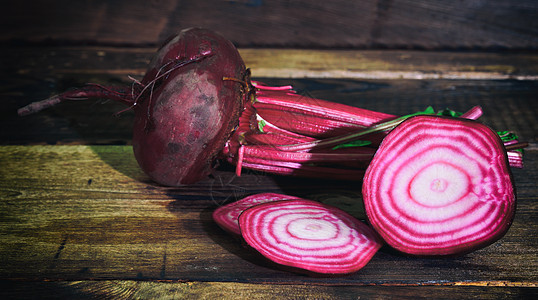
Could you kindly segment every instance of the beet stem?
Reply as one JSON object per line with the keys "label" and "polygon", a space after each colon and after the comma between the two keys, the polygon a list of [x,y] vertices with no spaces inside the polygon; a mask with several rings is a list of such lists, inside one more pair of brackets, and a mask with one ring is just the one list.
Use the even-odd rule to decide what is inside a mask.
{"label": "beet stem", "polygon": [[242,166],[243,161],[244,157],[244,147],[245,146],[241,145],[238,150],[238,156],[236,166],[236,174],[237,176],[241,176]]}
{"label": "beet stem", "polygon": [[518,143],[517,143],[505,146],[506,151],[509,151],[521,149],[528,147],[528,143],[526,142],[520,142]]}
{"label": "beet stem", "polygon": [[402,116],[392,120],[374,125],[356,133],[346,134],[339,136],[328,138],[322,140],[318,140],[313,142],[297,144],[293,145],[286,145],[281,149],[288,151],[293,151],[306,150],[311,149],[315,147],[328,147],[337,146],[340,144],[348,142],[353,141],[365,135],[377,132],[389,131],[404,121],[414,116],[423,115],[431,115],[435,113],[429,108],[424,111],[421,111],[414,113]]}
{"label": "beet stem", "polygon": [[[314,165],[320,163],[329,163],[359,161],[367,165],[373,156],[363,153],[341,153],[333,155],[330,151],[345,147],[363,148],[372,142],[367,140],[362,143],[356,143],[358,138],[378,132],[385,134],[405,120],[413,116],[422,115],[446,115],[468,119],[478,119],[483,113],[481,106],[476,106],[462,114],[447,110],[436,113],[430,106],[424,111],[403,116],[381,123],[370,125],[358,132],[334,134],[324,138],[317,138],[309,136],[307,132],[314,133],[307,127],[316,127],[324,131],[325,125],[332,126],[338,129],[346,123],[336,125],[329,125],[326,121],[333,122],[331,115],[327,118],[321,115],[316,115],[315,111],[319,111],[321,106],[313,102],[315,99],[299,98],[295,104],[290,91],[285,91],[288,87],[272,90],[264,87],[266,91],[273,91],[270,95],[266,93],[261,100],[247,106],[240,119],[240,131],[236,135],[235,142],[229,143],[226,150],[228,155],[232,154],[229,160],[236,164],[236,174],[240,176],[242,167],[257,169],[284,175],[298,174],[294,170],[307,168],[314,173],[325,167]],[[527,146],[523,143],[516,144],[518,140],[511,140],[505,143],[506,151],[518,149]],[[517,167],[522,165],[522,157],[515,155],[510,155],[510,165]],[[271,116],[274,121],[279,121],[276,125],[264,119]],[[283,121],[278,119],[278,111],[288,113],[282,116]],[[325,152],[310,152],[314,149],[325,149]],[[296,132],[303,127],[306,132]],[[229,149],[233,143],[236,150]],[[288,121],[296,125],[288,126]],[[255,88],[263,89],[254,83]],[[237,153],[236,159],[233,158],[233,153]],[[344,170],[343,166],[334,168]],[[293,118],[294,113],[300,120]],[[280,102],[279,95],[284,95]],[[294,141],[293,145],[286,142]],[[309,178],[315,175],[309,173]]]}

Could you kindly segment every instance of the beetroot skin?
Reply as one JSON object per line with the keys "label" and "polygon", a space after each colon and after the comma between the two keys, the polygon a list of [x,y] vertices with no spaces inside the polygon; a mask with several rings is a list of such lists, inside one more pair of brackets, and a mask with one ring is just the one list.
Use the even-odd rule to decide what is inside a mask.
{"label": "beetroot skin", "polygon": [[237,124],[244,102],[244,85],[230,78],[244,80],[246,68],[235,46],[225,38],[209,30],[196,28],[183,31],[163,45],[151,63],[145,77],[141,82],[144,87],[150,85],[154,79],[168,70],[162,68],[173,68],[176,63],[193,61],[171,71],[167,77],[156,83],[151,93],[146,93],[135,108],[135,117],[133,133],[133,147],[135,156],[142,170],[158,183],[170,186],[192,183],[204,178],[211,172],[215,157],[221,150]]}
{"label": "beetroot skin", "polygon": [[32,103],[18,110],[19,116],[31,114],[64,101],[97,98],[111,99],[128,105],[135,113],[133,133],[133,146],[135,157],[143,171],[158,183],[169,186],[176,186],[195,182],[208,176],[212,170],[215,159],[238,124],[239,118],[250,90],[248,72],[243,61],[234,45],[222,36],[210,30],[199,28],[189,28],[168,39],[154,56],[142,81],[135,81],[132,86],[103,86],[95,84],[89,84],[84,87],[67,91],[44,100]]}

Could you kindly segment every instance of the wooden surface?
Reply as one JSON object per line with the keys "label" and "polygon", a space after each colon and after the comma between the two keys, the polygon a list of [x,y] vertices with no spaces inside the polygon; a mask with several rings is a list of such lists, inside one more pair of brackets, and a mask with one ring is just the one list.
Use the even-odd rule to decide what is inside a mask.
{"label": "wooden surface", "polygon": [[[338,50],[258,49],[248,48],[239,50],[247,66],[252,69],[253,76],[273,84],[293,84],[298,91],[316,97],[394,114],[407,114],[423,109],[428,105],[443,108],[449,105],[453,109],[463,111],[474,105],[482,105],[486,113],[483,118],[487,123],[492,118],[502,116],[499,126],[513,128],[528,141],[536,142],[538,104],[536,98],[538,71],[538,54],[534,52],[454,52],[386,50],[381,51],[365,50]],[[2,85],[3,107],[0,111],[0,120],[6,128],[17,128],[17,134],[7,130],[0,131],[0,144],[26,144],[30,143],[59,144],[130,144],[133,114],[127,112],[117,117],[111,116],[125,107],[114,103],[98,101],[67,103],[42,113],[22,118],[15,117],[16,109],[32,102],[89,82],[108,84],[132,84],[130,77],[141,79],[155,48],[111,47],[36,47],[11,46],[0,48],[0,62],[5,71],[0,73]],[[511,106],[506,105],[506,99],[511,101]]]}
{"label": "wooden surface", "polygon": [[[496,130],[512,129],[531,144],[525,154],[525,169],[512,169],[518,196],[518,208],[514,222],[506,236],[491,246],[464,256],[452,258],[427,258],[405,257],[387,248],[382,249],[365,268],[354,274],[337,278],[309,277],[279,270],[240,245],[214,224],[209,214],[218,206],[257,192],[278,192],[301,196],[339,206],[362,219],[360,183],[280,177],[254,172],[237,177],[225,163],[209,178],[191,186],[168,188],[155,185],[140,171],[132,154],[130,132],[132,115],[111,116],[123,107],[116,104],[91,101],[67,103],[22,119],[14,114],[18,107],[85,82],[130,83],[126,75],[141,76],[153,50],[144,48],[80,47],[26,47],[5,48],[0,59],[6,70],[1,74],[0,165],[0,296],[12,298],[111,298],[264,299],[271,297],[297,299],[418,298],[452,299],[457,298],[510,299],[533,298],[538,291],[538,227],[537,210],[538,152],[537,55],[531,52],[499,53],[395,51],[331,51],[240,49],[257,78],[273,84],[292,84],[302,93],[329,100],[396,114],[406,114],[432,105],[437,108],[467,109],[474,105],[483,105],[483,121]],[[302,76],[321,76],[326,78],[297,78]]]}
{"label": "wooden surface", "polygon": [[440,49],[538,49],[538,2],[531,0],[448,1],[408,0],[338,0],[334,1],[312,0],[291,1],[283,0],[225,0],[157,1],[135,0],[105,1],[30,0],[26,1],[9,1],[3,4],[0,17],[4,30],[0,31],[0,42],[35,42],[87,44],[132,45],[155,45],[181,28],[201,26],[217,30],[241,47],[361,48]]}

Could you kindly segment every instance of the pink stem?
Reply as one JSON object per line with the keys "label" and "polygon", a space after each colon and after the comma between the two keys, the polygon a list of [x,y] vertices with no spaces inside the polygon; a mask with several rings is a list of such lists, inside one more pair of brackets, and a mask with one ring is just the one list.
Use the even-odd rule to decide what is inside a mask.
{"label": "pink stem", "polygon": [[508,160],[511,167],[519,168],[523,168],[523,156],[521,152],[515,151],[507,151]]}
{"label": "pink stem", "polygon": [[268,86],[261,82],[257,81],[252,81],[250,82],[254,85],[253,86],[260,90],[275,91],[284,91],[294,93],[293,87],[291,85],[281,86]]}
{"label": "pink stem", "polygon": [[283,129],[307,136],[321,138],[353,132],[364,128],[366,126],[349,123],[343,121],[330,119],[297,112],[284,111],[280,109],[275,109],[272,107],[260,107],[255,104],[256,110],[259,116],[271,124]]}
{"label": "pink stem", "polygon": [[288,163],[284,166],[268,165],[257,163],[251,163],[243,162],[243,167],[248,169],[266,172],[279,175],[289,175],[313,178],[324,178],[342,180],[361,180],[364,175],[364,170],[335,168],[331,168],[314,166],[306,166],[302,164],[298,164]]}
{"label": "pink stem", "polygon": [[279,91],[267,91],[263,90],[257,92],[254,107],[260,107],[273,108],[279,110],[291,112],[296,112],[301,114],[315,116],[330,120],[340,121],[352,124],[360,125],[366,127],[377,123],[394,119],[396,116],[341,104],[303,96],[294,93],[290,93]]}
{"label": "pink stem", "polygon": [[[355,140],[359,137],[369,140],[375,139],[377,134],[379,143],[386,133],[405,119],[383,114],[389,121],[374,124],[370,122],[369,126],[347,123],[343,120],[342,116],[349,112],[336,113],[336,117],[322,114],[320,104],[335,107],[342,110],[350,110],[349,107],[320,100],[300,96],[289,91],[287,86],[273,89],[266,87],[256,86],[262,89],[255,102],[247,107],[240,123],[240,127],[244,129],[241,134],[243,138],[235,162],[237,167],[236,171],[239,176],[242,167],[253,168],[279,174],[288,174],[293,170],[303,170],[302,174],[310,177],[318,175],[304,172],[305,168],[313,172],[323,167],[311,165],[318,162],[325,163],[345,162],[349,164],[353,161],[363,162],[365,168],[375,152],[375,148],[361,147],[353,148],[354,153],[320,152],[324,149]],[[462,118],[475,119],[482,115],[481,107],[475,106],[461,116]],[[510,155],[511,163],[519,165],[517,155]],[[263,132],[245,129],[258,128],[260,122],[263,122]],[[315,139],[311,136],[319,136],[326,133],[327,139]],[[362,119],[356,117],[348,120],[355,121]],[[369,111],[358,109],[363,113]],[[331,168],[341,170],[346,168]],[[348,134],[339,134],[344,131]],[[323,106],[323,109],[331,109]]]}
{"label": "pink stem", "polygon": [[301,143],[306,142],[310,142],[316,140],[313,138],[287,135],[283,134],[273,133],[267,133],[249,132],[244,135],[245,140],[248,144],[261,145],[285,145]]}
{"label": "pink stem", "polygon": [[461,115],[461,116],[459,117],[468,119],[477,120],[483,113],[482,108],[479,106],[474,106],[469,110]]}
{"label": "pink stem", "polygon": [[340,153],[336,152],[290,152],[278,150],[271,146],[257,146],[247,145],[242,147],[244,153],[244,157],[253,157],[275,161],[294,162],[303,163],[326,162],[342,162],[365,161],[370,161],[375,152],[375,148],[357,147],[354,152]]}
{"label": "pink stem", "polygon": [[[321,140],[299,144],[285,146],[281,146],[280,149],[286,151],[307,151],[316,148],[322,148],[333,147],[343,143],[345,143],[362,138],[371,134],[382,132],[386,133],[405,120],[405,116],[400,118],[394,119],[383,123],[379,123],[369,127],[357,132],[332,137]],[[476,107],[471,110],[476,110]],[[468,114],[471,115],[476,115],[474,114]]]}

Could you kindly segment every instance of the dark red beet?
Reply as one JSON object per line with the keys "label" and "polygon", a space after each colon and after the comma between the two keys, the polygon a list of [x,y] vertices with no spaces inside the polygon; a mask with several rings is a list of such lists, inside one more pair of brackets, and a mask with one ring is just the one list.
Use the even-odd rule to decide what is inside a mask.
{"label": "dark red beet", "polygon": [[210,174],[214,161],[238,123],[239,116],[244,106],[244,100],[247,95],[248,72],[235,46],[221,35],[206,29],[191,28],[182,31],[177,35],[170,38],[158,51],[151,62],[144,78],[132,87],[108,87],[92,84],[54,96],[19,109],[18,114],[23,115],[33,113],[66,100],[78,100],[90,98],[105,98],[121,102],[130,106],[136,112],[133,131],[133,147],[135,156],[142,170],[158,183],[170,186],[192,183],[204,178]]}
{"label": "dark red beet", "polygon": [[183,31],[163,45],[151,63],[146,75],[142,81],[143,86],[151,85],[154,79],[178,62],[187,61],[196,61],[171,71],[167,77],[156,83],[152,93],[148,93],[135,108],[135,120],[133,133],[133,147],[135,156],[141,168],[153,179],[162,184],[172,186],[195,182],[207,176],[211,171],[215,157],[223,147],[238,122],[244,99],[244,86],[236,81],[229,79],[245,80],[246,68],[235,46],[223,37],[205,29],[192,29]]}

